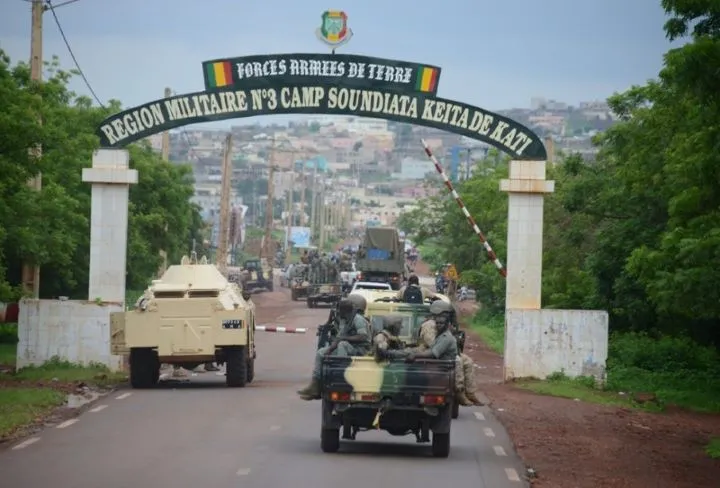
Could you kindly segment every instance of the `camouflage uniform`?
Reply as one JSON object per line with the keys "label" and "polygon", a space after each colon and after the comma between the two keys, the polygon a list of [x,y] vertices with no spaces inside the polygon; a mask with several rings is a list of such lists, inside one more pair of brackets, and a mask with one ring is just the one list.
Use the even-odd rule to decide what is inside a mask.
{"label": "camouflage uniform", "polygon": [[[352,344],[346,341],[340,341],[335,349],[331,354],[334,356],[344,357],[355,356],[363,356],[367,354],[370,348],[370,338],[369,336],[370,326],[367,320],[360,314],[356,313],[350,321],[342,318],[339,319],[339,328],[338,337],[348,337],[356,335],[362,335],[366,338],[365,342]],[[303,399],[309,400],[318,398],[319,394],[322,364],[323,359],[329,350],[329,346],[317,349],[312,376],[312,383],[306,388],[298,392]]]}
{"label": "camouflage uniform", "polygon": [[400,349],[402,345],[401,341],[398,337],[402,327],[402,318],[398,317],[386,317],[384,320],[384,329],[382,330],[373,337],[373,351],[377,359],[380,351],[385,351],[393,349]]}
{"label": "camouflage uniform", "polygon": [[[474,367],[473,361],[466,355],[461,353],[456,356],[456,373],[455,377],[456,381],[456,393],[460,404],[464,406],[476,405],[481,403],[477,398],[475,394]],[[417,350],[421,352],[431,348],[436,339],[436,322],[432,318],[422,323],[419,334],[419,342]],[[449,334],[452,332],[445,331]]]}

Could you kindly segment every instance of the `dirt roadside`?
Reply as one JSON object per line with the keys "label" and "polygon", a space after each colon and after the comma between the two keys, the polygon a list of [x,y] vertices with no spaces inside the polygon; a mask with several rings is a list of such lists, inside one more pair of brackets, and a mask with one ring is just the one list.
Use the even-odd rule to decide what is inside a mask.
{"label": "dirt roadside", "polygon": [[[502,382],[502,357],[486,347],[477,336],[470,332],[466,352],[478,366],[476,376],[480,388],[491,401],[491,408],[506,428],[526,466],[534,470],[538,476],[532,481],[533,487],[548,488],[709,488],[720,486],[720,461],[709,459],[702,450],[711,436],[720,436],[720,416],[673,410],[660,414],[539,395]],[[461,310],[467,315],[472,313],[473,304],[461,304]]]}

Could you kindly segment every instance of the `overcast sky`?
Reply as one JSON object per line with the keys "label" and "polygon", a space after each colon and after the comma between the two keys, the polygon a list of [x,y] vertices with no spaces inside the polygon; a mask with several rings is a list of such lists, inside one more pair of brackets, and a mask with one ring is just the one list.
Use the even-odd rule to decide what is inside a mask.
{"label": "overcast sky", "polygon": [[[302,0],[81,0],[57,9],[57,15],[80,64],[100,100],[119,99],[127,107],[160,98],[166,85],[179,93],[203,90],[202,60],[264,53],[329,52],[314,36],[324,9],[345,9],[355,36],[338,53],[359,54],[439,65],[443,68],[438,95],[493,110],[529,106],[531,96],[541,96],[571,103],[600,99],[656,76],[662,64],[662,56],[670,46],[661,30],[665,17],[658,0],[442,0],[376,0],[351,1]],[[14,61],[29,58],[30,40],[30,3],[26,0],[0,0],[0,46]],[[65,68],[73,65],[49,11],[44,16],[44,57],[59,56]],[[90,93],[79,79],[72,86],[79,93]]]}

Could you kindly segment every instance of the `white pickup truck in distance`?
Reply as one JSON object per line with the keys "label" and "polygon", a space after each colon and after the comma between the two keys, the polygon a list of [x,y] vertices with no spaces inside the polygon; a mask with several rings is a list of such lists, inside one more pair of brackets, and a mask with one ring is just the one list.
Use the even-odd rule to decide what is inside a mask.
{"label": "white pickup truck in distance", "polygon": [[391,285],[387,283],[373,282],[369,282],[357,281],[354,285],[350,293],[360,290],[386,291],[392,291]]}

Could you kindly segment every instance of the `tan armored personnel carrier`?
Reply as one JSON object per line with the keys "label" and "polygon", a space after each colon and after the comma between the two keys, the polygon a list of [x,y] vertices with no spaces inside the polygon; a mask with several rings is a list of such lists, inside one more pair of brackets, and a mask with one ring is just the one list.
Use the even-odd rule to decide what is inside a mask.
{"label": "tan armored personnel carrier", "polygon": [[161,363],[192,369],[209,361],[226,365],[226,384],[232,387],[242,387],[253,380],[255,353],[254,341],[255,307],[251,301],[245,299],[238,284],[227,281],[214,264],[208,264],[204,256],[200,262],[185,256],[179,265],[172,265],[159,280],[155,280],[130,311],[111,314],[111,347],[114,354],[129,354],[131,385],[135,388],[147,388],[158,384]]}

